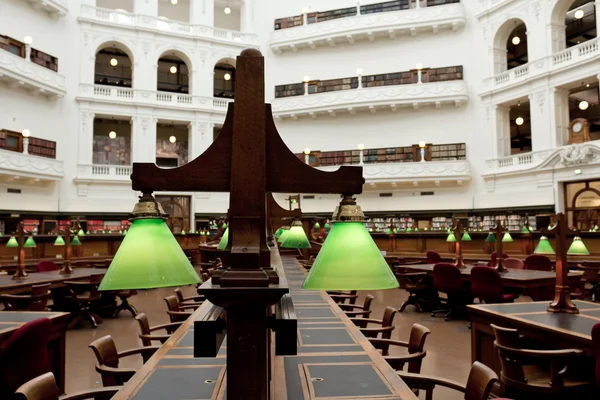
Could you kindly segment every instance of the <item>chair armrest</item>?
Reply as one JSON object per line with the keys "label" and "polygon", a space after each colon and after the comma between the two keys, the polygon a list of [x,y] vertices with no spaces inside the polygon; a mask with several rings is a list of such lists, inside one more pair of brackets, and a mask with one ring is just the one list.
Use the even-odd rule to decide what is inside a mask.
{"label": "chair armrest", "polygon": [[150,332],[152,332],[157,330],[166,329],[164,330],[172,329],[174,330],[178,328],[182,325],[183,322],[175,322],[173,323],[162,324],[154,326],[153,326],[149,328]]}
{"label": "chair armrest", "polygon": [[387,327],[383,327],[363,328],[359,327],[359,329],[363,334],[366,333],[377,333],[390,332],[394,330],[396,326],[389,326]]}
{"label": "chair armrest", "polygon": [[202,305],[202,303],[179,303],[179,305],[178,305],[180,309],[189,309],[191,308],[196,309]]}
{"label": "chair armrest", "polygon": [[403,370],[404,364],[408,363],[412,361],[417,361],[424,358],[426,355],[426,351],[415,353],[399,356],[384,356],[385,361],[395,370],[398,371]]}
{"label": "chair armrest", "polygon": [[340,294],[329,294],[330,297],[340,299],[353,299],[358,298],[358,295]]}
{"label": "chair armrest", "polygon": [[136,372],[136,370],[132,368],[116,368],[105,365],[96,364],[96,371],[102,375],[104,374],[113,376],[119,379],[119,381],[125,382],[131,378]]}
{"label": "chair armrest", "polygon": [[362,324],[371,323],[376,323],[381,325],[384,322],[381,320],[374,319],[368,318],[350,318],[350,320],[356,324],[357,323],[364,323]]}
{"label": "chair armrest", "polygon": [[364,310],[360,311],[344,311],[347,317],[351,318],[361,317],[365,318],[369,316],[372,312],[372,310]]}
{"label": "chair armrest", "polygon": [[579,349],[572,349],[550,350],[540,350],[518,349],[511,348],[500,345],[495,342],[493,344],[497,347],[508,353],[509,353],[525,357],[553,359],[554,358],[567,358],[579,356],[583,354],[583,351]]}
{"label": "chair armrest", "polygon": [[194,312],[186,311],[167,311],[167,314],[171,316],[184,316],[188,317],[192,315],[193,313]]}
{"label": "chair armrest", "polygon": [[153,335],[143,334],[139,334],[140,339],[154,341],[152,340],[157,340],[163,343],[170,338],[171,335],[165,334],[167,335]]}
{"label": "chair armrest", "polygon": [[153,354],[161,347],[159,346],[147,346],[143,347],[135,348],[130,349],[120,352],[117,354],[119,358],[125,357],[138,354],[151,356]]}
{"label": "chair armrest", "polygon": [[184,302],[192,301],[197,302],[202,302],[205,300],[205,296],[201,295],[197,295],[193,296],[188,296],[183,298]]}
{"label": "chair armrest", "polygon": [[398,346],[407,348],[409,344],[407,343],[409,342],[395,340],[391,339],[373,338],[368,339],[375,348],[379,348],[378,345],[381,346],[387,346],[391,345],[394,346]]}
{"label": "chair armrest", "polygon": [[363,306],[347,304],[338,304],[339,308],[340,308],[344,311],[352,311],[355,309],[363,310]]}
{"label": "chair armrest", "polygon": [[439,385],[445,387],[464,393],[466,392],[466,387],[454,381],[442,378],[435,377],[419,374],[415,374],[401,371],[397,371],[398,376],[402,378],[407,385],[412,388],[421,389],[425,390]]}
{"label": "chair armrest", "polygon": [[82,400],[86,399],[103,400],[108,400],[112,398],[123,386],[111,386],[90,390],[82,391],[74,393],[64,396],[60,397],[60,400]]}

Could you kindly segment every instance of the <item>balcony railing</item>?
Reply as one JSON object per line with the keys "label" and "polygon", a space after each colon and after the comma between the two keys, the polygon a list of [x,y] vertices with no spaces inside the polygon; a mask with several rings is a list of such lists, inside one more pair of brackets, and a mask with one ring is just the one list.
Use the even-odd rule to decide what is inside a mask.
{"label": "balcony railing", "polygon": [[80,164],[78,167],[77,177],[74,179],[79,182],[86,181],[98,181],[130,183],[130,177],[132,170],[131,166],[127,165],[92,165]]}
{"label": "balcony railing", "polygon": [[[408,9],[408,2],[396,1],[360,6],[360,16],[357,7],[352,7],[344,9],[310,13],[277,20],[275,22],[276,31],[272,32],[270,46],[272,50],[278,53],[289,50],[296,51],[301,48],[315,48],[320,45],[334,46],[344,42],[353,44],[356,40],[368,39],[372,41],[382,37],[394,38],[401,33],[409,33],[413,36],[425,32],[431,32],[436,33],[444,29],[458,30],[466,24],[466,15],[463,5],[453,0],[439,2],[431,0],[426,3],[430,6]],[[405,5],[385,6],[392,3],[402,3]]]}
{"label": "balcony railing", "polygon": [[50,158],[8,150],[0,149],[0,174],[5,175],[10,175],[16,179],[25,178],[31,178],[32,183],[43,181],[54,181],[64,178],[64,167],[63,162]]}
{"label": "balcony railing", "polygon": [[31,5],[34,9],[43,11],[49,14],[51,17],[56,18],[64,17],[67,14],[68,10],[67,0],[27,0]]}
{"label": "balcony railing", "polygon": [[580,67],[582,63],[589,62],[596,59],[600,56],[600,42],[598,38],[595,38],[538,60],[533,61],[499,74],[485,80],[484,84],[486,88],[481,95],[486,95],[494,91],[502,90],[527,81],[571,67]]}
{"label": "balcony railing", "polygon": [[140,105],[160,107],[173,107],[194,110],[201,110],[213,112],[225,112],[231,99],[196,96],[187,94],[167,92],[142,90],[137,89],[102,85],[80,84],[78,100],[122,103],[130,105]]}
{"label": "balcony railing", "polygon": [[253,34],[227,30],[196,24],[192,24],[179,21],[169,20],[163,17],[154,17],[145,15],[130,13],[125,11],[100,8],[88,5],[82,5],[79,20],[108,25],[112,25],[139,30],[160,32],[161,33],[198,39],[215,40],[243,46],[257,42],[257,35]]}

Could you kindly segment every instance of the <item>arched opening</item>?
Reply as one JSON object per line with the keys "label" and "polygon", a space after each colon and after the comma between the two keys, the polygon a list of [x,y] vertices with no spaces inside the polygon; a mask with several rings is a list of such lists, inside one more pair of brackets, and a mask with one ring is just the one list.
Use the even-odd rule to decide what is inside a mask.
{"label": "arched opening", "polygon": [[94,118],[93,135],[93,165],[131,165],[131,121],[130,117],[98,116]]}
{"label": "arched opening", "polygon": [[600,139],[600,105],[599,84],[595,77],[591,77],[581,82],[576,84],[569,88],[569,121],[571,128],[569,128],[578,134],[584,133],[586,137],[589,133],[590,140],[596,140]]}
{"label": "arched opening", "polygon": [[157,77],[157,90],[161,91],[190,94],[190,69],[188,61],[185,60],[188,58],[179,53],[174,51],[170,51],[163,54],[158,60]]}
{"label": "arched opening", "polygon": [[164,121],[159,121],[157,124],[156,147],[156,164],[160,167],[179,167],[185,164],[189,161],[189,133],[188,124],[181,122],[177,123]]}
{"label": "arched opening", "polygon": [[518,154],[532,151],[532,142],[531,119],[530,105],[529,101],[517,101],[517,103],[510,106],[509,116],[510,124],[510,148],[511,154]]}
{"label": "arched opening", "polygon": [[496,34],[494,42],[494,67],[495,75],[528,63],[528,50],[527,29],[525,23],[519,19],[514,18],[505,22],[499,29]]}
{"label": "arched opening", "polygon": [[190,8],[191,0],[158,0],[158,17],[164,20],[178,21],[183,22],[190,23]]}
{"label": "arched opening", "polygon": [[213,93],[214,97],[234,99],[235,91],[235,80],[236,76],[235,63],[234,59],[222,59],[215,65],[214,72],[214,88]]}
{"label": "arched opening", "polygon": [[134,0],[96,0],[96,5],[97,7],[130,13],[134,13]]}
{"label": "arched opening", "polygon": [[94,80],[95,84],[103,85],[127,87],[132,87],[132,78],[133,74],[132,65],[132,60],[129,51],[121,45],[116,43],[104,46],[97,52],[95,62],[95,71]]}
{"label": "arched opening", "polygon": [[558,0],[552,14],[552,21],[551,25],[553,42],[553,51],[557,52],[576,45],[580,44],[597,37],[596,16],[594,0]]}
{"label": "arched opening", "polygon": [[191,219],[191,200],[190,196],[175,196],[157,195],[155,198],[161,205],[168,216],[167,220],[167,224],[173,233],[178,234],[184,231],[189,232],[189,223]]}
{"label": "arched opening", "polygon": [[573,182],[565,184],[565,206],[567,213],[567,218],[569,225],[579,230],[584,231],[590,230],[600,223],[600,181],[596,181]]}
{"label": "arched opening", "polygon": [[226,0],[214,0],[214,28],[236,31],[241,31],[241,14],[242,2]]}

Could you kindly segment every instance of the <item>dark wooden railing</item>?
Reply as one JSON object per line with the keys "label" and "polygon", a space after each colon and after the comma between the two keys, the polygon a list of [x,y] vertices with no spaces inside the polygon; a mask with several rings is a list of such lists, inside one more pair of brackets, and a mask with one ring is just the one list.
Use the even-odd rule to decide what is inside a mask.
{"label": "dark wooden railing", "polygon": [[[46,53],[40,51],[34,48],[31,49],[30,58],[31,62],[56,72],[58,71],[58,58],[52,56]],[[0,35],[0,49],[8,51],[22,58],[26,58],[25,44],[7,36]]]}
{"label": "dark wooden railing", "polygon": [[[371,87],[410,84],[418,83],[418,70],[414,69],[409,71],[372,75],[365,75],[361,77],[362,83],[362,87]],[[308,94],[354,89],[358,88],[358,76],[326,80],[312,80],[308,82]],[[441,68],[423,68],[421,71],[421,82],[426,83],[459,80],[463,79],[463,66],[452,66]],[[304,95],[304,82],[284,85],[279,85],[275,86],[275,97],[278,98]]]}
{"label": "dark wooden railing", "polygon": [[[364,5],[360,6],[360,15],[388,12],[403,10],[407,10],[411,8],[415,8],[415,4],[414,0],[395,0],[386,2]],[[358,8],[354,6],[345,8],[330,10],[319,12],[311,12],[307,13],[306,24],[312,24],[342,18],[356,16],[358,13]],[[274,29],[277,30],[293,28],[294,27],[304,25],[304,19],[302,14],[293,16],[275,19],[274,22]],[[460,2],[460,0],[427,0],[426,6],[429,7]]]}
{"label": "dark wooden railing", "polygon": [[[29,138],[28,153],[31,155],[39,156],[54,159],[56,159],[56,142],[38,138],[32,137]],[[2,149],[22,153],[24,148],[23,143],[23,137],[21,133],[8,130],[0,130],[0,149]]]}

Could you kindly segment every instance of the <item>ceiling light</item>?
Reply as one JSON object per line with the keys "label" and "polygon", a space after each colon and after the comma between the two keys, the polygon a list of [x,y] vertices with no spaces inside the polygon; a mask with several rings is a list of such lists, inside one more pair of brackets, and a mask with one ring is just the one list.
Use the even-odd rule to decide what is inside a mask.
{"label": "ceiling light", "polygon": [[574,14],[575,18],[578,19],[582,19],[584,17],[585,13],[582,9],[577,10]]}
{"label": "ceiling light", "polygon": [[521,40],[519,36],[514,36],[512,39],[512,43],[513,45],[517,45],[520,44]]}
{"label": "ceiling light", "polygon": [[359,144],[358,146],[358,150],[362,151],[362,150],[366,149],[365,148],[364,144]]}
{"label": "ceiling light", "polygon": [[170,136],[169,141],[171,143],[175,143],[177,139],[176,138],[175,136]]}
{"label": "ceiling light", "polygon": [[114,67],[116,67],[118,64],[118,60],[116,58],[112,58],[110,61],[110,65]]}
{"label": "ceiling light", "polygon": [[178,4],[178,0],[171,0],[171,4],[175,5]]}
{"label": "ceiling light", "polygon": [[574,172],[575,175],[579,175],[582,174],[582,170],[580,169],[575,169]]}
{"label": "ceiling light", "polygon": [[304,76],[303,78],[303,82],[306,83],[308,83],[310,80],[309,76]]}
{"label": "ceiling light", "polygon": [[356,74],[360,76],[361,75],[363,74],[363,69],[361,68],[357,68],[356,73]]}
{"label": "ceiling light", "polygon": [[177,67],[174,65],[170,67],[170,70],[169,70],[171,74],[176,74],[177,72]]}
{"label": "ceiling light", "polygon": [[224,80],[229,81],[231,78],[231,74],[227,73],[225,73],[224,76]]}
{"label": "ceiling light", "polygon": [[306,155],[310,155],[310,148],[305,148],[304,150],[304,154]]}
{"label": "ceiling light", "polygon": [[419,70],[421,70],[423,67],[422,63],[417,63],[416,65],[416,69]]}
{"label": "ceiling light", "polygon": [[231,14],[231,8],[228,6],[226,6],[224,10],[224,13],[228,15]]}
{"label": "ceiling light", "polygon": [[588,109],[589,105],[590,104],[586,101],[584,100],[579,103],[579,108],[580,110],[584,110]]}
{"label": "ceiling light", "polygon": [[25,36],[24,39],[24,43],[27,45],[31,45],[33,41],[32,37],[30,36]]}
{"label": "ceiling light", "polygon": [[524,121],[525,120],[521,117],[517,117],[515,121],[516,124],[520,126],[523,125]]}
{"label": "ceiling light", "polygon": [[26,138],[30,137],[31,133],[29,129],[23,129],[22,134],[22,136]]}
{"label": "ceiling light", "polygon": [[117,135],[115,131],[110,131],[109,134],[109,138],[111,139],[115,139]]}

